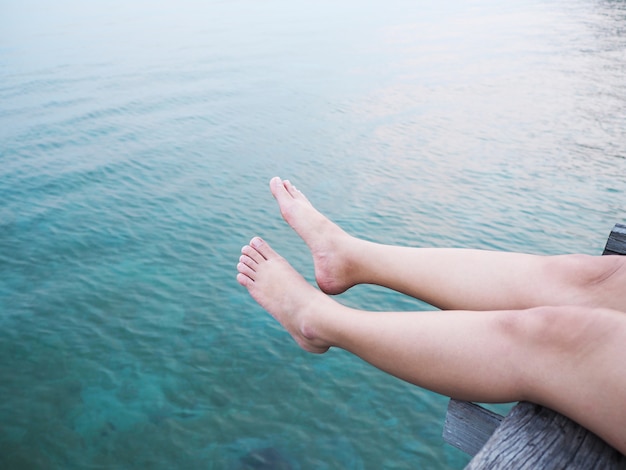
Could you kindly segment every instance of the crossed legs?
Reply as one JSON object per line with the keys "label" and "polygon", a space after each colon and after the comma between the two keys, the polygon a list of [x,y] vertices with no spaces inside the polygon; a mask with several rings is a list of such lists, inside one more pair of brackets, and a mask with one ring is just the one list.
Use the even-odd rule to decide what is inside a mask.
{"label": "crossed legs", "polygon": [[[257,302],[281,323],[301,347],[310,352],[321,353],[334,346],[348,350],[381,369],[411,383],[456,398],[485,402],[533,401],[557,410],[595,432],[621,451],[626,453],[626,439],[623,431],[626,426],[626,366],[621,360],[626,342],[626,317],[622,312],[606,308],[594,293],[595,286],[606,284],[611,288],[612,277],[622,269],[609,264],[606,273],[599,268],[583,269],[583,273],[566,272],[556,282],[567,286],[580,304],[568,307],[558,290],[533,277],[551,274],[553,260],[545,257],[464,250],[439,250],[388,247],[353,238],[316,211],[304,196],[287,182],[274,178],[270,185],[284,218],[303,238],[313,253],[318,286],[326,293],[339,293],[358,283],[376,283],[423,299],[441,307],[455,309],[439,312],[365,312],[346,307],[312,286],[263,240],[255,236],[242,250],[237,278]],[[518,266],[533,278],[531,284],[514,272]],[[575,257],[556,261],[575,265],[584,263]],[[490,294],[502,290],[510,295]]]}

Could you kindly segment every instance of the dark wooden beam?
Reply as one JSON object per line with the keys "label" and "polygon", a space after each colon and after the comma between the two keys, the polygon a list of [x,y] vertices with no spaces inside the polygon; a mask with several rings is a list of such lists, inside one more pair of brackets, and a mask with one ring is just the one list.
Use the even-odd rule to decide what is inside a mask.
{"label": "dark wooden beam", "polygon": [[603,255],[626,255],[626,225],[620,224],[616,224],[610,234],[608,239],[604,250]]}

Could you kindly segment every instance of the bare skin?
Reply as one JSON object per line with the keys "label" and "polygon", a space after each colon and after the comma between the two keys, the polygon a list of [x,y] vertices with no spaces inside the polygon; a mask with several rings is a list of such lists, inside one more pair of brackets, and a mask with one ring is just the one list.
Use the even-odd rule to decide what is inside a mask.
{"label": "bare skin", "polygon": [[[238,265],[237,280],[261,306],[279,321],[303,349],[320,354],[335,346],[349,351],[375,366],[406,381],[455,398],[483,402],[508,402],[525,400],[545,405],[567,416],[599,435],[621,452],[626,453],[626,362],[622,361],[626,339],[626,299],[624,257],[539,256],[454,249],[400,248],[354,239],[324,216],[289,182],[274,178],[269,185],[284,218],[307,243],[314,257],[316,280],[322,292],[311,285],[262,239],[255,237],[243,248]],[[346,307],[326,295],[340,293],[358,283],[374,283],[400,291],[450,310],[439,312],[366,312]]]}
{"label": "bare skin", "polygon": [[[317,332],[313,331],[308,320],[309,316],[315,317],[318,312],[309,312],[316,301],[321,302],[322,306],[334,306],[335,302],[324,296],[306,281],[286,260],[271,249],[262,239],[256,237],[251,240],[249,245],[243,246],[240,261],[237,266],[238,270],[237,279],[239,283],[247,288],[251,296],[266,310],[278,320],[304,350],[315,353],[324,353],[329,349],[330,343],[318,337]],[[323,307],[320,315],[325,315]]]}
{"label": "bare skin", "polygon": [[[457,311],[431,312],[366,312],[343,306],[312,286],[263,240],[255,236],[243,249],[238,266],[237,280],[264,309],[280,322],[302,348],[312,353],[322,353],[334,346],[350,351],[378,368],[406,381],[439,393],[460,399],[483,402],[507,402],[527,400],[555,409],[596,433],[622,452],[626,454],[626,438],[623,431],[626,421],[626,363],[614,359],[622,356],[626,339],[626,316],[617,311],[584,307],[542,307],[520,311],[510,310],[477,312]],[[531,357],[534,367],[525,367]]]}
{"label": "bare skin", "polygon": [[546,256],[466,249],[398,247],[369,242],[351,236],[314,208],[307,198],[288,181],[275,177],[270,182],[270,189],[278,203],[282,216],[307,244],[313,256],[317,283],[322,291],[328,294],[338,294],[357,284],[365,283],[381,285],[425,301],[439,308],[473,310],[522,309],[550,305],[574,305],[610,308],[626,312],[626,257],[574,255]]}

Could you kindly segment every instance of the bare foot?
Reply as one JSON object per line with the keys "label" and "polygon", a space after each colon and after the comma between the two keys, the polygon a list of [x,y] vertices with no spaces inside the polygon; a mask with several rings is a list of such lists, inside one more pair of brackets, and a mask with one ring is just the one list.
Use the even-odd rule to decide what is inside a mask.
{"label": "bare foot", "polygon": [[331,346],[320,339],[313,325],[319,315],[320,308],[323,309],[325,302],[336,303],[310,285],[284,258],[277,253],[262,239],[256,237],[251,240],[249,245],[244,246],[237,267],[238,271],[237,279],[240,284],[248,289],[250,295],[282,325],[302,348],[312,353],[325,353]]}
{"label": "bare foot", "polygon": [[358,240],[348,234],[318,211],[300,191],[287,180],[282,180],[278,177],[274,177],[270,182],[270,189],[278,203],[282,217],[293,228],[309,247],[313,256],[316,280],[321,290],[327,294],[340,294],[357,283],[354,266],[349,255],[356,244]]}

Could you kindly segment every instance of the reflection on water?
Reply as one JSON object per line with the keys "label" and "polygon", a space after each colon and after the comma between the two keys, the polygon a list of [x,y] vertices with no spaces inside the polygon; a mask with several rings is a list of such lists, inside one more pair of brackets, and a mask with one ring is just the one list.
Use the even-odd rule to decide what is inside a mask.
{"label": "reflection on water", "polygon": [[[382,374],[340,350],[318,358],[301,353],[282,330],[236,284],[233,273],[241,244],[260,233],[311,279],[311,261],[303,244],[281,220],[266,185],[275,173],[296,180],[318,206],[352,233],[374,240],[414,245],[465,246],[544,253],[567,252],[600,253],[612,224],[625,219],[626,115],[626,3],[618,1],[408,2],[302,2],[270,1],[96,2],[24,0],[0,6],[0,358],[0,468],[237,468],[270,462],[289,468],[462,468],[467,458],[440,441],[446,400]],[[429,306],[377,288],[359,286],[339,299],[360,308],[423,310]]]}

